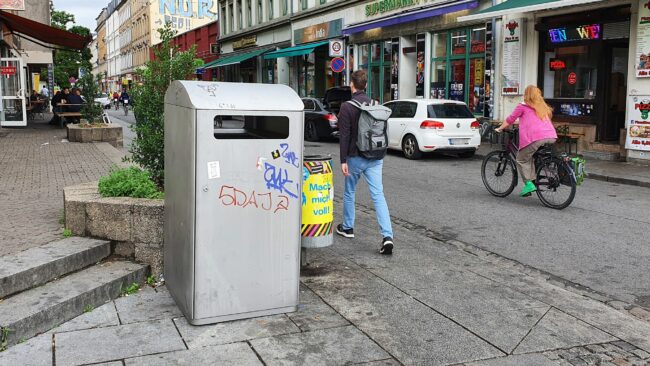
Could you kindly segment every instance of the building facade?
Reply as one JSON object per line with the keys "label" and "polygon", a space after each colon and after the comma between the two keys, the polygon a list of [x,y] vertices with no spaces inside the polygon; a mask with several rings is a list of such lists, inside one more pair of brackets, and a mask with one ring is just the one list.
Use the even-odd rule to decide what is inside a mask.
{"label": "building facade", "polygon": [[118,17],[119,47],[119,56],[121,72],[119,76],[122,88],[128,88],[133,81],[133,51],[132,47],[133,35],[133,31],[131,17],[132,4],[133,0],[124,0],[117,8]]}
{"label": "building facade", "polygon": [[149,10],[150,8],[148,0],[131,0],[131,23],[132,41],[130,47],[130,52],[132,53],[133,63],[132,67],[133,71],[136,71],[144,66],[147,61],[149,61],[150,47],[150,17]]}
{"label": "building facade", "polygon": [[496,119],[502,120],[521,101],[524,88],[532,84],[540,87],[546,100],[554,109],[553,122],[566,138],[577,142],[577,151],[591,158],[639,160],[650,159],[650,78],[650,27],[650,2],[646,0],[619,0],[593,1],[554,2],[549,4],[515,7],[505,2],[460,19],[485,20],[485,16],[493,18],[499,33],[499,78],[496,89],[500,97]]}
{"label": "building facade", "polygon": [[[196,57],[202,59],[205,65],[215,61],[218,57],[217,48],[217,40],[219,33],[219,25],[216,21],[176,36],[173,40],[173,44],[178,47],[180,51],[185,51],[194,46],[196,47]],[[211,69],[199,68],[196,76],[198,80],[202,80],[209,81],[217,79],[216,69]]]}
{"label": "building facade", "polygon": [[101,75],[100,84],[100,90],[104,93],[107,89],[107,55],[106,32],[107,10],[105,7],[96,18],[97,26],[95,30],[96,33],[97,61],[95,65],[93,65],[93,75]]}
{"label": "building facade", "polygon": [[117,10],[124,2],[124,0],[112,0],[107,6],[106,34],[107,56],[107,91],[112,92],[121,90],[122,79],[121,81],[122,70],[119,27],[119,14]]}

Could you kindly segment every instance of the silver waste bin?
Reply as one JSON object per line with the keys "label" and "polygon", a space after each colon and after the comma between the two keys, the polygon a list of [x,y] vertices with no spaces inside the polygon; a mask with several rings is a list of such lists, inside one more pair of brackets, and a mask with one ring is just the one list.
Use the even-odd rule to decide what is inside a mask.
{"label": "silver waste bin", "polygon": [[165,220],[164,273],[168,289],[190,323],[196,325],[295,311],[298,304],[300,255],[300,234],[303,134],[303,103],[292,89],[285,85],[174,81],[165,95]]}

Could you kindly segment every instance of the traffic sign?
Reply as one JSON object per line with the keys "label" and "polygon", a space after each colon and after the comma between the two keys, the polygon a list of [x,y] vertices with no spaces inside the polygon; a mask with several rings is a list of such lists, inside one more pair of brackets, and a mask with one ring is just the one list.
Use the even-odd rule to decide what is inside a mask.
{"label": "traffic sign", "polygon": [[572,85],[576,84],[577,80],[577,76],[576,73],[572,72],[568,74],[568,80],[567,80],[570,85]]}
{"label": "traffic sign", "polygon": [[329,56],[332,57],[343,57],[344,55],[344,49],[343,40],[338,39],[334,39],[329,41]]}
{"label": "traffic sign", "polygon": [[330,65],[332,71],[338,73],[342,72],[345,68],[345,60],[342,58],[338,57],[332,59]]}

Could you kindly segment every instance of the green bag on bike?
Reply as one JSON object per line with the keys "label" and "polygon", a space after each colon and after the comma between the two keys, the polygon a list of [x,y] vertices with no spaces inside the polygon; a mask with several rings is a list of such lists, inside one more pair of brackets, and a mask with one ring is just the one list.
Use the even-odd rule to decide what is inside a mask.
{"label": "green bag on bike", "polygon": [[576,155],[578,156],[571,157],[569,161],[571,165],[575,175],[576,181],[576,183],[578,186],[582,184],[584,180],[585,176],[585,166],[586,162],[584,158],[580,155]]}

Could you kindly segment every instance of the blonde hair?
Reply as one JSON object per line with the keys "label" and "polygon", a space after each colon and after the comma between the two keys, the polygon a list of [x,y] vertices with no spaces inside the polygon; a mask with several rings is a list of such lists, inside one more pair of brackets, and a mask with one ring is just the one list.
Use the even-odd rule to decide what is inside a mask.
{"label": "blonde hair", "polygon": [[526,87],[524,95],[524,101],[526,104],[534,109],[538,117],[543,120],[551,120],[552,116],[553,109],[547,104],[542,96],[541,90],[537,87],[533,85],[530,85]]}

